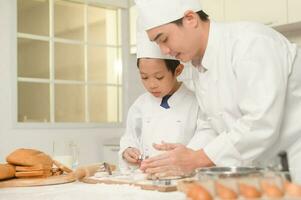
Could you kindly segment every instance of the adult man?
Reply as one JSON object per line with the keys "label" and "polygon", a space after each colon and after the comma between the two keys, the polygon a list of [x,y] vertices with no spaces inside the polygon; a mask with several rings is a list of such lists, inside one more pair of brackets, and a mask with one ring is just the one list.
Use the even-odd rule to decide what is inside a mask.
{"label": "adult man", "polygon": [[264,162],[275,157],[280,150],[287,150],[292,173],[301,181],[301,173],[296,171],[301,169],[301,123],[297,122],[301,115],[301,58],[297,54],[297,47],[291,43],[279,33],[263,25],[252,23],[215,23],[206,18],[206,14],[202,11],[198,0],[136,0],[139,15],[143,21],[150,40],[156,42],[160,47],[163,53],[171,55],[184,62],[192,61],[198,72],[193,74],[197,97],[201,108],[207,114],[203,121],[209,121],[217,137],[202,149],[194,151],[181,145],[173,144],[167,144],[155,145],[158,149],[170,151],[144,161],[140,168],[148,173],[156,173],[180,168],[184,171],[190,171],[199,167],[216,165],[221,166],[238,166]]}

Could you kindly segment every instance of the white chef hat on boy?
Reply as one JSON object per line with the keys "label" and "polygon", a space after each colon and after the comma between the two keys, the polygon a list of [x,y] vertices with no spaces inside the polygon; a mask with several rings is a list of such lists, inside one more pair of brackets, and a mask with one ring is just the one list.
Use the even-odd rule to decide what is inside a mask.
{"label": "white chef hat on boy", "polygon": [[155,27],[168,23],[181,18],[184,17],[184,13],[188,10],[190,10],[196,12],[202,10],[200,0],[135,0],[138,12],[144,24],[145,31]]}
{"label": "white chef hat on boy", "polygon": [[175,60],[176,59],[172,57],[167,55],[162,54],[159,47],[155,42],[151,42],[148,37],[147,34],[144,29],[143,23],[140,17],[138,15],[137,22],[136,46],[137,50],[137,58],[152,58],[167,59],[171,59]]}

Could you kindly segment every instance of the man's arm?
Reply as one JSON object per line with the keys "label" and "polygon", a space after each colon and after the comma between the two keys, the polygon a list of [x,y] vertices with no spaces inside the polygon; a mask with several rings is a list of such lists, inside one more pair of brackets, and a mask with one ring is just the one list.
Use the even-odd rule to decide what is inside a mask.
{"label": "man's arm", "polygon": [[150,174],[162,174],[165,172],[174,172],[174,175],[179,175],[183,174],[190,173],[197,168],[204,167],[213,166],[214,164],[206,155],[202,149],[196,151],[188,148],[181,144],[162,143],[164,144],[158,144],[154,145],[155,148],[162,151],[166,151],[166,152],[154,157],[144,160],[141,165],[140,169]]}

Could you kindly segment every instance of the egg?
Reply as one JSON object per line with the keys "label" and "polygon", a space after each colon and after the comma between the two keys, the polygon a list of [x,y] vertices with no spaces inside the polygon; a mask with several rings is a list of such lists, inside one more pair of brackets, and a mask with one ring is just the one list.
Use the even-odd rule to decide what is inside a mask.
{"label": "egg", "polygon": [[294,183],[288,182],[290,181],[285,181],[284,184],[285,190],[288,195],[292,197],[301,197],[301,185],[298,185]]}
{"label": "egg", "polygon": [[261,193],[256,187],[243,183],[239,183],[239,190],[241,195],[246,198],[257,198],[261,197]]}
{"label": "egg", "polygon": [[186,194],[187,194],[188,191],[190,187],[194,185],[195,183],[196,185],[196,181],[194,180],[181,180],[183,181],[178,181],[177,184],[177,190],[182,192]]}
{"label": "egg", "polygon": [[223,185],[223,184],[218,183],[220,182],[215,182],[215,185],[218,196],[222,199],[227,200],[233,199],[237,199],[237,195],[238,196],[236,192],[232,189]]}
{"label": "egg", "polygon": [[283,196],[284,194],[283,190],[275,184],[273,183],[271,183],[265,180],[262,180],[261,182],[261,186],[263,191],[266,195],[266,196],[274,198],[279,198]]}
{"label": "egg", "polygon": [[188,197],[192,200],[213,200],[213,198],[211,194],[202,186],[198,184],[192,184],[194,185],[190,185],[187,191],[187,197]]}

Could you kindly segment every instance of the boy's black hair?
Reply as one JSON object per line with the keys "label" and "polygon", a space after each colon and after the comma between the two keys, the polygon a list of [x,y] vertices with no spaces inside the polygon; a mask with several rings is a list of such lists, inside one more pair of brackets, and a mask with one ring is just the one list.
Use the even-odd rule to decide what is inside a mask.
{"label": "boy's black hair", "polygon": [[[201,20],[203,21],[207,21],[209,20],[209,16],[202,10],[197,12],[196,12]],[[174,21],[173,21],[169,23],[174,23],[178,25],[179,26],[183,25],[182,24],[182,22],[183,18],[179,18],[181,19],[178,19]]]}
{"label": "boy's black hair", "polygon": [[[174,76],[175,72],[175,71],[178,66],[180,63],[180,61],[171,59],[161,59],[164,61],[165,65],[169,72],[170,70]],[[139,64],[140,58],[138,58],[137,61],[137,66],[139,69]]]}

